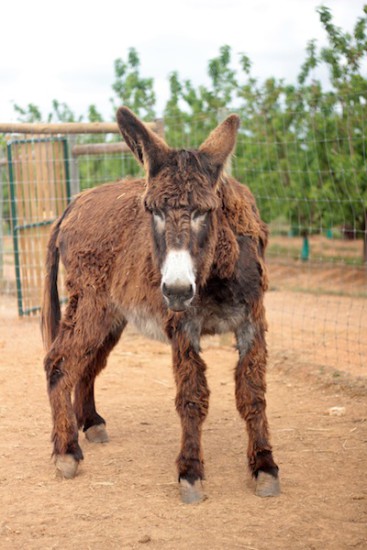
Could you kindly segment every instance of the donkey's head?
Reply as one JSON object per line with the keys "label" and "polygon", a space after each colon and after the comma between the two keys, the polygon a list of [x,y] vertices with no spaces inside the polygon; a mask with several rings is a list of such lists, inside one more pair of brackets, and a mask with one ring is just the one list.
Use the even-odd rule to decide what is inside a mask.
{"label": "donkey's head", "polygon": [[152,228],[156,257],[162,275],[161,284],[162,293],[169,308],[174,311],[183,311],[189,306],[195,297],[197,286],[203,284],[208,277],[214,258],[217,230],[217,217],[216,212],[221,205],[218,190],[224,165],[235,145],[237,131],[239,126],[239,118],[235,115],[230,116],[212,132],[198,150],[177,150],[169,148],[167,144],[140,121],[129,109],[122,107],[117,111],[117,120],[123,137],[137,159],[145,167],[147,185],[143,204],[152,217]]}

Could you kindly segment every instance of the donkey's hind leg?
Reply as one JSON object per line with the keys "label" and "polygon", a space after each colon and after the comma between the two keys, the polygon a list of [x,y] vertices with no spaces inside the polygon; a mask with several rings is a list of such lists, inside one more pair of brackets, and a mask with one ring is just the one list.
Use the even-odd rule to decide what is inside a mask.
{"label": "donkey's hind leg", "polygon": [[75,387],[74,406],[74,410],[77,421],[78,429],[83,428],[87,439],[91,442],[100,443],[104,443],[108,441],[108,437],[105,420],[97,413],[95,404],[94,389],[95,378],[107,364],[108,355],[119,340],[122,333],[126,325],[126,321],[124,319],[119,325],[113,328],[108,335],[101,346],[90,361],[82,374]]}
{"label": "donkey's hind leg", "polygon": [[58,334],[45,358],[45,366],[49,397],[53,421],[53,452],[57,468],[65,478],[74,477],[83,454],[78,442],[78,426],[71,400],[71,393],[90,363],[92,358],[101,347],[110,333],[113,322],[113,315],[106,307],[107,299],[102,293],[98,293],[91,286],[85,288],[83,298],[77,295],[71,296],[59,328]]}
{"label": "donkey's hind leg", "polygon": [[45,359],[45,366],[48,390],[53,422],[52,438],[53,442],[53,453],[57,469],[65,478],[72,478],[76,473],[79,462],[83,459],[83,454],[78,442],[78,430],[76,418],[71,404],[71,393],[80,373],[84,367],[82,358],[70,353],[70,339],[65,336],[66,332],[61,332],[54,342]]}
{"label": "donkey's hind leg", "polygon": [[266,413],[266,402],[265,398],[266,386],[265,378],[267,353],[263,326],[261,322],[255,325],[249,323],[238,330],[236,334],[239,353],[240,357],[235,371],[236,393],[237,408],[241,416],[246,422],[248,437],[248,463],[252,474],[256,479],[256,496],[277,496],[280,491],[277,466],[273,459]]}

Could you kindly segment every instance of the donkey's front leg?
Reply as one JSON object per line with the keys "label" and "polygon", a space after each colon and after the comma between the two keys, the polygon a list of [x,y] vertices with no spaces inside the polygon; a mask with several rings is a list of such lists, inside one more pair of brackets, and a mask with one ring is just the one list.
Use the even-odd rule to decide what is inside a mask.
{"label": "donkey's front leg", "polygon": [[239,356],[235,374],[236,390],[236,401],[238,410],[241,416],[246,422],[249,440],[248,445],[248,460],[251,473],[256,479],[256,496],[277,496],[280,491],[278,472],[278,467],[273,459],[269,436],[268,423],[266,415],[266,402],[265,398],[266,386],[265,378],[267,353],[263,326],[258,324],[254,325],[250,323],[240,328],[236,333]]}
{"label": "donkey's front leg", "polygon": [[207,415],[209,402],[209,391],[205,375],[206,365],[187,337],[182,335],[178,335],[173,342],[173,365],[177,389],[176,402],[176,409],[181,419],[182,431],[181,449],[177,459],[178,475],[182,500],[187,503],[196,502],[203,498],[201,482],[204,478],[204,464],[201,446],[201,434],[202,424]]}

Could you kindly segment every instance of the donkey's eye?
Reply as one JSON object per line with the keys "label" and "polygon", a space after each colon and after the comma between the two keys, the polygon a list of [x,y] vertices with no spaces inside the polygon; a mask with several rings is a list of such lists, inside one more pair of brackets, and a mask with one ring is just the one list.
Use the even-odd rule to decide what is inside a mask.
{"label": "donkey's eye", "polygon": [[191,225],[194,230],[199,230],[202,225],[205,221],[208,215],[208,212],[204,212],[197,210],[195,210],[191,215]]}
{"label": "donkey's eye", "polygon": [[208,213],[208,212],[205,211],[205,212],[198,210],[194,210],[191,215],[191,219],[194,221],[198,219],[202,219],[203,220],[207,217]]}
{"label": "donkey's eye", "polygon": [[165,219],[164,213],[163,211],[158,209],[155,209],[152,211],[154,219],[155,218],[158,218],[164,221]]}
{"label": "donkey's eye", "polygon": [[155,226],[158,232],[163,232],[165,228],[165,216],[163,211],[158,209],[154,209],[152,213]]}

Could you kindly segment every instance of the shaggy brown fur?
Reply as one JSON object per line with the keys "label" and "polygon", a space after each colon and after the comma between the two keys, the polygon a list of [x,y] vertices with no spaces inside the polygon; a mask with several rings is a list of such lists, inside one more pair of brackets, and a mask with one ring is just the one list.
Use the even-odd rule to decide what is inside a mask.
{"label": "shaggy brown fur", "polygon": [[[198,151],[174,150],[146,128],[127,108],[120,108],[117,117],[121,132],[132,151],[146,169],[146,178],[108,184],[80,194],[53,227],[48,248],[42,320],[44,341],[48,350],[45,363],[53,421],[54,454],[58,457],[72,456],[77,464],[83,457],[78,442],[78,428],[88,429],[106,424],[96,411],[94,397],[94,379],[106,364],[108,355],[118,340],[127,322],[132,322],[146,335],[166,341],[172,345],[174,375],[177,386],[176,407],[182,423],[182,443],[177,462],[179,479],[192,484],[205,477],[201,444],[201,428],[208,411],[209,393],[205,375],[206,366],[200,355],[200,335],[232,331],[236,334],[239,358],[235,374],[237,408],[248,426],[248,465],[255,478],[261,470],[277,479],[278,469],[273,460],[265,411],[266,325],[263,303],[267,280],[263,254],[267,243],[267,228],[260,218],[253,197],[248,189],[223,173],[223,166],[234,148],[239,121],[237,116],[231,115],[213,131]],[[162,269],[171,250],[188,252],[195,278],[195,283],[165,284]],[[59,255],[65,267],[69,300],[61,320],[57,289],[57,274]],[[74,389],[74,404],[70,398]]]}

